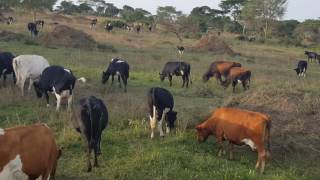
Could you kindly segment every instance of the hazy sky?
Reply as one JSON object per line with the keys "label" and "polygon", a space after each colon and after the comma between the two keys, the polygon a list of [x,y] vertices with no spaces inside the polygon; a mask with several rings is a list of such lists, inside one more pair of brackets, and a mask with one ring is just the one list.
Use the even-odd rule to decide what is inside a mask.
{"label": "hazy sky", "polygon": [[[135,8],[141,8],[145,9],[149,11],[154,15],[158,6],[174,6],[178,10],[180,10],[187,14],[195,7],[200,6],[204,6],[204,5],[208,6],[212,8],[217,8],[221,0],[105,0],[109,3],[114,3],[118,7],[122,7],[123,5],[127,5],[131,6]],[[317,19],[320,15],[320,0],[288,0],[288,6],[286,16],[285,14],[284,19],[295,19],[299,20],[312,19]]]}

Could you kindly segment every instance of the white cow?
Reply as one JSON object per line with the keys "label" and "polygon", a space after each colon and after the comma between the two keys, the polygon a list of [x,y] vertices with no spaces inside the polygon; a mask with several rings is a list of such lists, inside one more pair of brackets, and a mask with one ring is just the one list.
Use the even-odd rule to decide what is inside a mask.
{"label": "white cow", "polygon": [[13,68],[17,79],[16,84],[21,90],[22,94],[23,97],[24,93],[24,85],[26,80],[29,79],[29,84],[28,91],[30,92],[33,82],[39,80],[40,76],[45,68],[49,66],[49,64],[47,60],[43,57],[38,55],[21,55],[13,59]]}

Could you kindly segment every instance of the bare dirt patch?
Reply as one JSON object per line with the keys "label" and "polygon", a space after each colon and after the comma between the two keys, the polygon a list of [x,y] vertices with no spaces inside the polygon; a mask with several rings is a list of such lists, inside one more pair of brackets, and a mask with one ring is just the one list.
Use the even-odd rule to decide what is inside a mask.
{"label": "bare dirt patch", "polygon": [[193,48],[197,50],[202,50],[214,52],[218,54],[222,54],[237,55],[227,44],[227,43],[223,41],[224,40],[219,37],[214,35],[206,35],[202,37]]}

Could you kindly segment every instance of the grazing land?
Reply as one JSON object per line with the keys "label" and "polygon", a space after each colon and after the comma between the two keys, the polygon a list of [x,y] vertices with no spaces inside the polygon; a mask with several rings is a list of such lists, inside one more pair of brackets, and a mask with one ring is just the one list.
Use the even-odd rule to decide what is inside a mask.
{"label": "grazing land", "polygon": [[[2,87],[2,80],[0,91],[0,127],[4,128],[40,122],[47,123],[54,131],[58,144],[63,147],[63,154],[58,164],[57,180],[82,179],[243,179],[314,179],[320,178],[320,136],[318,132],[320,112],[320,66],[314,62],[309,64],[306,78],[299,78],[294,70],[299,59],[305,59],[304,48],[290,47],[236,41],[231,34],[221,34],[223,39],[238,55],[234,56],[193,49],[197,39],[184,39],[186,50],[182,59],[191,64],[191,77],[193,82],[188,89],[181,88],[182,79],[174,77],[172,88],[168,81],[160,82],[159,72],[167,60],[179,59],[175,47],[179,43],[175,35],[158,30],[151,33],[146,30],[140,34],[118,30],[108,34],[103,28],[103,19],[98,19],[97,29],[91,30],[87,21],[90,17],[68,16],[43,13],[38,14],[47,22],[40,34],[53,31],[55,21],[82,31],[92,36],[94,40],[105,47],[87,50],[74,48],[49,48],[41,45],[35,40],[29,38],[16,41],[0,41],[0,51],[8,51],[18,54],[37,54],[46,57],[51,65],[60,65],[72,69],[77,77],[85,76],[88,80],[86,84],[76,83],[74,104],[82,97],[93,95],[104,100],[109,112],[109,125],[104,132],[102,140],[102,155],[99,160],[101,166],[90,173],[86,173],[86,159],[84,151],[84,144],[71,125],[70,116],[65,107],[59,112],[54,111],[55,98],[50,94],[51,108],[47,108],[44,99],[37,99],[34,90],[22,98],[19,89],[8,80],[7,87]],[[271,144],[272,159],[267,164],[265,174],[260,174],[254,170],[257,155],[247,146],[235,147],[235,160],[228,160],[227,156],[217,157],[218,150],[213,137],[201,144],[196,141],[194,126],[210,115],[212,110],[222,106],[234,106],[267,113],[272,117]],[[178,112],[177,129],[162,139],[157,132],[154,140],[150,139],[149,121],[147,115],[147,89],[156,86],[163,87],[172,92],[175,100],[175,108]],[[213,78],[207,83],[202,83],[202,76],[212,62],[217,60],[229,60],[239,62],[246,68],[251,70],[253,75],[250,89],[245,92],[238,85],[236,93],[232,93],[232,88],[224,89]],[[112,57],[121,57],[127,60],[130,65],[130,75],[127,94],[119,89],[116,82],[112,87],[109,82],[105,85],[101,85],[101,76]],[[17,22],[12,25],[1,24],[0,29],[27,35],[26,24],[33,18],[25,12],[16,12]],[[320,49],[314,48],[318,53]]]}

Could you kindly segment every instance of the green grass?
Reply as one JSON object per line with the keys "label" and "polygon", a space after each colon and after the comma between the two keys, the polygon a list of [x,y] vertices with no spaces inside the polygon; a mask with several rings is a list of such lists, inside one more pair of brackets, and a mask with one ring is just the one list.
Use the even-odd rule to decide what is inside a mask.
{"label": "green grass", "polygon": [[[73,130],[68,114],[64,107],[60,112],[56,112],[54,107],[46,108],[44,99],[37,99],[33,91],[25,97],[20,97],[20,91],[14,86],[0,87],[0,127],[4,128],[24,124],[29,124],[39,122],[47,123],[54,131],[58,144],[63,147],[63,153],[58,165],[57,180],[88,179],[175,179],[274,179],[318,179],[320,175],[320,170],[319,156],[303,152],[286,152],[273,147],[272,160],[267,162],[266,173],[260,174],[254,170],[257,155],[245,146],[235,148],[236,160],[228,160],[227,156],[218,157],[214,138],[209,138],[206,143],[199,144],[196,140],[194,126],[208,116],[214,108],[224,105],[228,99],[246,95],[239,86],[234,95],[229,87],[226,91],[212,79],[206,84],[202,83],[201,77],[212,61],[224,59],[237,61],[254,73],[250,93],[267,90],[279,95],[287,92],[295,94],[303,93],[305,109],[300,112],[307,112],[311,109],[317,111],[317,103],[311,103],[320,95],[319,79],[319,67],[315,63],[309,66],[307,79],[298,79],[292,69],[296,67],[297,58],[303,58],[303,49],[298,48],[234,42],[231,38],[227,40],[237,52],[241,52],[241,56],[233,57],[206,52],[186,51],[183,59],[192,65],[192,78],[193,82],[188,89],[181,89],[181,79],[174,77],[172,88],[168,81],[160,82],[158,73],[166,61],[177,58],[175,50],[171,48],[176,44],[174,37],[158,33],[155,38],[163,37],[162,44],[154,45],[153,39],[149,39],[152,35],[143,35],[130,37],[133,41],[140,38],[150,46],[146,48],[136,48],[111,42],[115,46],[116,52],[89,51],[74,49],[53,49],[16,42],[0,42],[0,49],[18,54],[39,54],[48,59],[51,64],[61,65],[72,69],[77,77],[83,76],[89,79],[87,84],[77,83],[75,91],[75,103],[82,97],[93,95],[103,99],[107,106],[109,113],[109,127],[104,131],[102,145],[102,155],[99,159],[101,167],[94,169],[92,173],[86,173],[86,161],[83,144],[78,134]],[[162,140],[157,132],[154,140],[150,140],[150,133],[147,115],[146,94],[148,89],[155,86],[167,88],[173,93],[175,101],[175,108],[178,112],[177,129]],[[101,85],[101,74],[111,59],[117,56],[125,58],[130,64],[130,76],[127,94],[118,89],[117,80],[112,88],[109,81],[106,85]],[[129,35],[122,32],[112,34],[121,38]],[[262,103],[270,103],[262,97],[253,97]],[[49,96],[53,107],[55,100],[54,96]],[[276,126],[278,119],[273,119]],[[277,140],[277,136],[272,137]]]}

